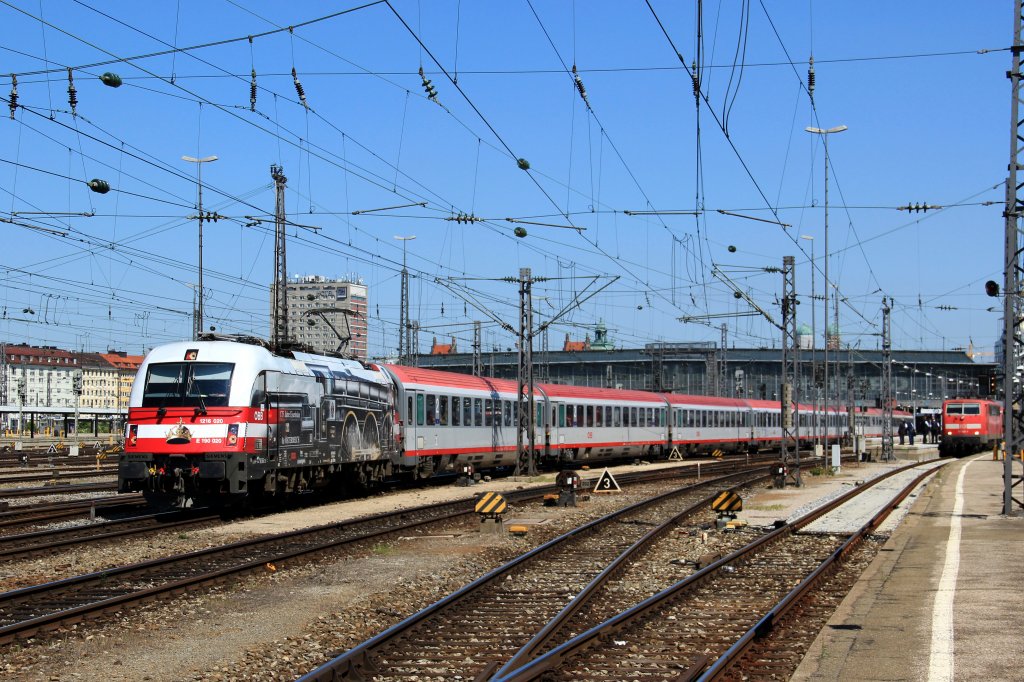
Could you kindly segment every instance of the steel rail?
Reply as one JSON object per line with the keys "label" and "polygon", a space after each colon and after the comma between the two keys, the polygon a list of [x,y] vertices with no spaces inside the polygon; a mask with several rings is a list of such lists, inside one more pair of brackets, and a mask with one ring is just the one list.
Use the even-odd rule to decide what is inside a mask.
{"label": "steel rail", "polygon": [[761,618],[708,668],[697,676],[679,679],[684,680],[692,679],[707,682],[721,679],[749,648],[757,640],[762,639],[771,633],[790,609],[804,597],[850,553],[892,513],[920,483],[937,472],[940,466],[923,472],[901,490],[899,494],[825,559],[820,565]]}
{"label": "steel rail", "polygon": [[47,521],[78,516],[99,508],[109,509],[128,506],[135,507],[145,505],[145,501],[140,494],[133,493],[110,497],[106,497],[45,504],[32,504],[15,507],[11,507],[4,511],[0,511],[0,528],[21,526],[40,521]]}
{"label": "steel rail", "polygon": [[114,483],[100,483],[78,484],[60,485],[26,488],[0,489],[0,498],[23,497],[32,497],[59,494],[73,494],[77,493],[116,490],[118,485]]}
{"label": "steel rail", "polygon": [[180,512],[164,512],[103,522],[102,523],[36,531],[14,535],[0,536],[0,562],[21,558],[50,554],[77,545],[90,544],[160,531],[175,530],[223,520],[219,515],[212,515],[184,518]]}
{"label": "steel rail", "polygon": [[[219,582],[231,575],[264,569],[267,563],[282,564],[300,557],[411,530],[420,527],[475,515],[472,498],[436,505],[427,505],[259,538],[119,567],[114,567],[49,583],[27,587],[0,594],[0,615],[7,614],[12,607],[32,599],[43,599],[48,605],[55,603],[57,591],[93,585],[130,575],[143,575],[150,579],[155,571],[173,564],[188,566],[187,562],[215,558],[232,551],[251,550],[260,546],[289,545],[324,532],[351,531],[359,526],[390,521],[423,513],[430,514],[427,518],[400,523],[338,539],[289,550],[270,552],[252,560],[244,560],[210,571],[198,571],[193,575],[141,590],[134,590],[65,609],[53,611],[27,620],[11,623],[0,628],[0,644],[21,637],[28,637],[42,630],[55,628],[64,623],[77,622],[97,612],[115,612],[129,605],[168,594],[176,594],[201,585]],[[695,473],[692,465],[621,475],[618,480],[623,483],[686,477]],[[540,498],[558,488],[553,485],[511,492],[505,496],[511,503]],[[730,469],[733,464],[721,463],[705,469]],[[592,486],[597,479],[588,479]]]}
{"label": "steel rail", "polygon": [[[71,471],[54,469],[52,472],[40,473],[36,470],[25,475],[10,474],[0,475],[0,485],[18,484],[24,482],[32,482],[84,478],[91,478],[117,475],[117,468],[108,467],[86,471]],[[8,489],[0,489],[0,497],[7,493]]]}
{"label": "steel rail", "polygon": [[697,571],[668,588],[550,650],[519,668],[491,678],[493,682],[523,682],[537,679],[547,672],[558,669],[568,659],[577,655],[628,624],[642,620],[646,615],[682,596],[692,588],[718,573],[723,567],[751,555],[762,548],[792,534],[881,482],[902,472],[937,460],[930,460],[898,468],[872,479],[806,514],[799,519],[767,533],[741,548]]}
{"label": "steel rail", "polygon": [[[701,488],[720,484],[729,479],[745,475],[748,479],[737,485],[747,485],[770,476],[769,467],[764,467],[754,471],[743,471],[676,489],[633,504],[581,525],[537,547],[490,571],[481,577],[336,657],[300,678],[300,682],[324,682],[372,677],[377,670],[372,657],[375,651],[402,638],[415,628],[444,614],[459,603],[498,583],[513,571],[568,545],[569,541],[589,536],[592,532],[627,515]],[[716,495],[708,495],[675,516],[668,522],[650,531],[625,550],[630,557],[655,537],[676,524],[680,518],[706,507]],[[628,559],[619,553],[611,566],[602,571],[603,578],[596,583],[592,580],[585,590],[576,595],[570,603],[574,614],[596,592],[601,583]],[[492,661],[478,674],[478,678],[488,677],[501,661]],[[502,606],[515,608],[513,603],[506,600]]]}
{"label": "steel rail", "polygon": [[[657,539],[680,524],[685,519],[711,504],[721,491],[717,491],[672,517],[643,536],[623,552],[603,570],[581,591],[525,645],[496,671],[489,671],[488,678],[492,675],[498,677],[524,665],[537,656],[538,652],[551,643],[559,631],[605,586],[626,567],[627,563],[648,547]],[[770,478],[770,473],[763,476],[728,487],[730,492]]]}

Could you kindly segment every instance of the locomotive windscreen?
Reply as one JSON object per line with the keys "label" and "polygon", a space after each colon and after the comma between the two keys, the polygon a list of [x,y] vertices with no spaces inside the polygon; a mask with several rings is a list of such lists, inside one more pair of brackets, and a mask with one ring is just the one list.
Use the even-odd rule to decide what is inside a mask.
{"label": "locomotive windscreen", "polygon": [[230,392],[231,380],[234,364],[228,363],[177,362],[152,364],[148,367],[141,407],[218,407],[227,406]]}

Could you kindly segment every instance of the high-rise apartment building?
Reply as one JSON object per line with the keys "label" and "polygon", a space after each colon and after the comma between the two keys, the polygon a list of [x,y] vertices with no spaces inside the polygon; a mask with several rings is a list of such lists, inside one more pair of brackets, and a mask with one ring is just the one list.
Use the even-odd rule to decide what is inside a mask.
{"label": "high-rise apartment building", "polygon": [[[344,335],[347,329],[351,334],[346,354],[359,359],[367,359],[367,287],[360,278],[353,276],[331,279],[319,275],[296,276],[288,278],[286,299],[288,312],[289,335],[291,339],[320,353],[334,352],[340,344],[339,335]],[[270,300],[273,314],[274,289],[272,284]]]}

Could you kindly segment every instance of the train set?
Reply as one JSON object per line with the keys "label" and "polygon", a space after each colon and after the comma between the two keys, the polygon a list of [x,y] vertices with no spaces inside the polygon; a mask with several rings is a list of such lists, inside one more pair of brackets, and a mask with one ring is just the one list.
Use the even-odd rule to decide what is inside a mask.
{"label": "train set", "polygon": [[[418,480],[460,471],[468,464],[480,469],[515,466],[517,458],[517,382],[405,366],[375,364],[298,352],[274,353],[257,339],[179,342],[157,347],[148,354],[133,385],[118,476],[119,492],[142,492],[154,502],[185,506],[195,503],[239,501],[268,496],[282,497],[320,489],[366,489],[395,478]],[[779,402],[551,384],[536,384],[535,460],[546,468],[571,468],[631,457],[664,458],[674,451],[687,456],[722,452],[749,452],[779,446],[782,436]],[[797,405],[802,446],[837,442],[850,431],[850,415],[844,407],[831,407],[827,419],[809,405]],[[869,438],[882,434],[882,410],[869,409],[853,413],[856,432]]]}

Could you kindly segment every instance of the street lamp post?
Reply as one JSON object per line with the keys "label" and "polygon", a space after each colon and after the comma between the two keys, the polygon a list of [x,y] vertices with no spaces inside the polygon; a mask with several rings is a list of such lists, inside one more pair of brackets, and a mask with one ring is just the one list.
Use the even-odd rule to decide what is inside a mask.
{"label": "street lamp post", "polygon": [[394,236],[394,239],[401,241],[403,249],[403,267],[401,273],[401,288],[399,338],[398,354],[399,358],[399,364],[406,364],[406,354],[412,354],[412,330],[409,318],[409,294],[407,262],[407,242],[416,239],[415,235],[407,236]]}
{"label": "street lamp post", "polygon": [[816,450],[818,443],[818,413],[817,415],[819,393],[817,388],[815,372],[816,368],[816,312],[814,304],[815,296],[815,274],[816,264],[814,254],[814,236],[801,235],[800,238],[811,242],[811,296],[812,328],[812,384],[814,388],[814,398],[812,431]]}
{"label": "street lamp post", "polygon": [[830,285],[829,278],[829,247],[828,198],[828,169],[829,165],[828,146],[828,139],[829,135],[846,131],[848,126],[841,125],[826,129],[811,127],[805,127],[807,132],[821,136],[824,148],[824,164],[825,170],[824,191],[824,275],[823,308],[824,312],[825,344],[823,352],[823,368],[825,427],[825,445],[827,450],[829,442],[829,396],[828,373],[828,290]]}
{"label": "street lamp post", "polygon": [[198,288],[197,305],[194,316],[194,338],[198,341],[203,329],[204,307],[203,274],[203,226],[204,216],[202,206],[202,191],[201,172],[202,164],[219,160],[215,154],[207,157],[198,158],[189,156],[181,156],[182,160],[197,164],[197,175],[198,197],[197,205],[198,215]]}

